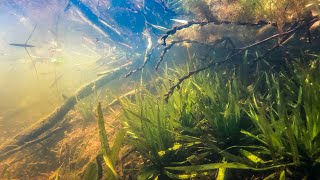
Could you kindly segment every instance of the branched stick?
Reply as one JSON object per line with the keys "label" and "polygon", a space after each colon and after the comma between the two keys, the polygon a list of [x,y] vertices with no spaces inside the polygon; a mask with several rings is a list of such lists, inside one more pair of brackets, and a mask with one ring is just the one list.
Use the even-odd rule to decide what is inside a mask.
{"label": "branched stick", "polygon": [[[221,25],[222,24],[230,24],[239,25],[254,26],[271,25],[277,28],[278,24],[274,22],[269,22],[261,20],[257,22],[252,23],[250,22],[238,22],[226,21],[212,20],[210,21],[204,21],[206,22],[198,21],[190,21],[187,23],[183,25],[174,27],[170,30],[166,32],[166,34],[161,37],[162,42],[163,41],[161,45],[166,46],[167,46],[166,41],[166,40],[169,36],[174,34],[179,30],[187,28],[193,25],[198,25],[203,26],[209,24]],[[192,42],[190,41],[192,40],[181,40],[180,42],[178,41],[173,41],[170,43],[169,48],[164,48],[160,56],[160,61],[157,63],[156,70],[158,69],[159,65],[163,60],[163,58],[167,51],[171,48],[176,44],[179,43],[184,42],[198,43],[211,46],[211,45],[194,41]],[[150,61],[150,57],[153,52],[155,48],[159,47],[159,45],[157,45],[153,47],[149,53],[145,55],[145,60],[142,66],[135,70],[128,73],[126,76],[127,77],[143,69],[148,62]],[[232,45],[234,48],[232,41],[229,41]],[[226,39],[225,39],[223,40],[228,40]]]}
{"label": "branched stick", "polygon": [[198,70],[191,71],[186,75],[179,79],[179,81],[177,83],[170,87],[169,91],[164,95],[165,97],[165,101],[168,102],[169,97],[172,95],[175,89],[176,88],[180,88],[180,84],[185,80],[189,78],[193,75],[198,73],[204,70],[209,68],[211,66],[211,62],[210,64],[202,68],[196,69]]}
{"label": "branched stick", "polygon": [[[275,43],[275,45],[271,48],[266,51],[268,52],[266,52],[261,56],[258,57],[253,60],[253,61],[257,61],[260,60],[272,52],[276,49],[278,48],[287,42],[294,36],[295,32],[294,32],[290,34],[288,34],[282,37],[279,41],[280,42]],[[291,30],[297,27],[297,24],[295,24],[288,29]]]}
{"label": "branched stick", "polygon": [[144,35],[147,40],[147,47],[145,52],[144,61],[143,65],[139,68],[135,70],[128,73],[125,77],[127,77],[136,72],[143,69],[148,62],[150,61],[152,53],[153,53],[153,50],[158,46],[152,46],[152,40],[151,36],[149,32],[149,30],[145,30],[143,34],[144,34]]}
{"label": "branched stick", "polygon": [[[254,47],[269,41],[279,37],[282,36],[284,36],[285,37],[283,41],[287,41],[291,35],[300,30],[304,28],[309,26],[315,22],[319,20],[319,18],[313,18],[313,19],[307,22],[305,22],[299,26],[298,26],[283,33],[279,33],[264,39],[260,41],[244,47],[238,49],[239,51],[224,59],[225,60],[219,61],[217,62],[213,61],[206,66],[193,71],[191,71],[186,75],[180,78],[178,82],[172,86],[170,88],[168,92],[164,95],[165,97],[165,101],[168,102],[169,97],[172,95],[175,89],[180,87],[181,83],[185,80],[189,78],[193,75],[198,73],[211,67],[215,65],[218,65],[228,61],[229,60],[239,54],[249,49],[250,48]],[[273,49],[280,47],[280,43],[279,45],[273,47]]]}
{"label": "branched stick", "polygon": [[[212,20],[210,21],[204,21],[206,22],[198,21],[190,21],[187,23],[183,25],[174,27],[170,30],[166,32],[166,34],[161,37],[162,42],[163,41],[160,45],[167,46],[166,40],[169,36],[174,34],[179,30],[187,28],[193,25],[198,25],[203,26],[209,24],[215,24],[217,25],[226,24],[243,25],[252,26],[271,25],[275,27],[277,27],[277,23],[273,22],[261,21],[263,20],[254,23],[246,22],[238,22],[226,21]],[[164,48],[160,56],[160,60],[157,64],[155,69],[157,70],[160,64],[163,60],[163,58],[167,51],[175,45],[175,44],[183,42],[197,43],[201,43],[199,42],[188,40],[183,40],[181,41],[172,41],[168,47]],[[159,45],[155,45],[157,46],[152,47],[150,51],[148,51],[150,52],[145,54],[145,60],[142,66],[128,73],[125,77],[128,77],[133,74],[143,69],[145,66],[150,60],[150,58],[153,52]],[[231,40],[232,45],[234,46]],[[204,44],[206,43],[202,43],[200,44]]]}
{"label": "branched stick", "polygon": [[159,60],[155,68],[155,70],[158,70],[158,68],[160,64],[163,60],[165,55],[169,49],[170,49],[177,43],[179,43],[179,41],[174,41],[172,42],[171,43],[171,44],[165,47],[161,53],[160,56]]}
{"label": "branched stick", "polygon": [[167,31],[165,35],[161,37],[163,47],[164,46],[166,46],[166,40],[169,36],[174,34],[179,30],[181,30],[189,27],[195,25],[204,26],[210,24],[220,25],[223,24],[229,24],[240,25],[253,26],[270,25],[277,27],[277,23],[274,22],[260,21],[252,23],[248,22],[241,22],[223,21],[215,20],[211,20],[209,21],[204,21],[206,22],[198,21],[190,21],[184,25],[178,26],[173,27],[171,30]]}
{"label": "branched stick", "polygon": [[142,65],[138,68],[132,71],[131,71],[125,76],[126,78],[139,71],[142,70],[151,59],[151,55],[153,54],[154,50],[160,46],[160,44],[153,46],[149,52],[150,53],[146,53],[145,56],[143,65]]}

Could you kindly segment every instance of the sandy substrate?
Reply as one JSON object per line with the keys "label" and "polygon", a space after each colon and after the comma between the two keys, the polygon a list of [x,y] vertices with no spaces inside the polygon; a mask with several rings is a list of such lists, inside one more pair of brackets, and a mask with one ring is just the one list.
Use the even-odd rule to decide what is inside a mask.
{"label": "sandy substrate", "polygon": [[[89,163],[94,162],[100,151],[100,146],[97,119],[94,115],[92,119],[86,119],[77,111],[74,110],[69,112],[65,118],[64,125],[65,128],[57,132],[43,142],[36,144],[16,154],[0,164],[0,173],[2,173],[3,169],[7,169],[3,176],[6,180],[9,175],[14,179],[54,179],[58,176],[63,179],[80,179]],[[140,167],[143,163],[139,155],[128,146],[124,145],[120,152],[119,158],[120,160],[117,166],[118,173],[122,178],[120,179],[131,179],[135,177]],[[116,108],[115,112],[104,112],[106,129],[108,134],[109,142],[112,148],[113,141],[116,133],[121,126],[119,120],[120,110]]]}

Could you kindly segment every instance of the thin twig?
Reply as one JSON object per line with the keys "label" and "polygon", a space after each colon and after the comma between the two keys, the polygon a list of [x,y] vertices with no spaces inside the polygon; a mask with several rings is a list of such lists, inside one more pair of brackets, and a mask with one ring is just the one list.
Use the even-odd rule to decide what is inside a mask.
{"label": "thin twig", "polygon": [[142,66],[135,70],[128,73],[125,77],[127,77],[136,72],[142,70],[149,61],[150,61],[153,50],[158,46],[151,46],[153,45],[152,40],[150,33],[148,29],[146,29],[143,34],[144,34],[144,35],[147,40],[147,47],[145,51],[144,62]]}
{"label": "thin twig", "polygon": [[[283,37],[271,48],[261,56],[258,57],[253,60],[253,61],[257,61],[260,60],[272,52],[276,49],[278,48],[290,40],[295,34],[295,32],[291,33],[293,34],[288,34]],[[297,24],[295,24],[288,29],[291,30],[297,27]]]}
{"label": "thin twig", "polygon": [[185,80],[192,76],[193,75],[202,71],[210,67],[211,66],[211,62],[210,64],[202,68],[196,69],[198,70],[191,71],[186,75],[179,79],[179,81],[177,83],[170,87],[169,91],[164,95],[165,97],[165,101],[168,102],[169,97],[172,95],[175,89],[175,88],[179,88],[181,83]]}
{"label": "thin twig", "polygon": [[36,29],[37,25],[38,24],[36,24],[33,30],[26,41],[25,44],[26,45],[32,36]]}
{"label": "thin twig", "polygon": [[154,46],[150,49],[149,53],[147,53],[145,54],[145,58],[143,59],[145,59],[143,64],[138,68],[132,71],[131,71],[125,76],[126,78],[139,71],[142,70],[151,59],[151,55],[153,54],[154,50],[158,48],[160,45],[161,44],[159,44]]}
{"label": "thin twig", "polygon": [[163,60],[164,59],[164,55],[166,54],[168,50],[172,48],[175,44],[179,42],[180,41],[175,41],[171,42],[171,44],[165,47],[162,51],[160,55],[160,57],[158,62],[155,68],[155,70],[158,70],[158,68],[160,64]]}

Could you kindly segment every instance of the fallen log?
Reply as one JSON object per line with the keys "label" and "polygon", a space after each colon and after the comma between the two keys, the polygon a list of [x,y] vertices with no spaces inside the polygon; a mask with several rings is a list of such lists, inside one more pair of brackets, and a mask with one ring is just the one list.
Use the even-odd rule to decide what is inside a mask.
{"label": "fallen log", "polygon": [[9,154],[12,155],[8,152],[18,152],[13,149],[21,149],[18,147],[25,147],[26,144],[30,144],[30,142],[37,141],[37,139],[41,139],[47,136],[46,134],[50,134],[50,129],[56,125],[63,120],[64,116],[76,105],[77,101],[82,99],[88,96],[94,92],[94,89],[99,89],[113,80],[118,79],[126,73],[126,68],[121,68],[100,77],[95,80],[90,82],[79,89],[60,106],[54,110],[51,114],[41,120],[26,130],[21,132],[8,142],[0,146],[0,162],[8,158]]}

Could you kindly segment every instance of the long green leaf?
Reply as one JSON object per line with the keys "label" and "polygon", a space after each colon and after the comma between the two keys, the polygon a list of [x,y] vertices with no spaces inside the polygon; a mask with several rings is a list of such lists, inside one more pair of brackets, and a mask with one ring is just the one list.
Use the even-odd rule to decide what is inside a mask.
{"label": "long green leaf", "polygon": [[249,132],[244,130],[239,131],[243,134],[244,134],[259,141],[264,144],[267,145],[267,143],[257,136],[252,134],[252,133]]}
{"label": "long green leaf", "polygon": [[280,175],[279,180],[286,180],[285,170],[283,170]]}
{"label": "long green leaf", "polygon": [[276,179],[277,173],[276,171],[275,173],[273,173],[269,175],[265,178],[262,180],[272,180]]}
{"label": "long green leaf", "polygon": [[257,164],[258,163],[264,163],[264,161],[260,158],[254,154],[250,152],[243,149],[240,149],[240,153],[244,155],[245,157],[249,159],[253,162]]}
{"label": "long green leaf", "polygon": [[101,103],[99,103],[97,108],[98,114],[98,122],[100,139],[102,155],[103,155],[103,158],[107,166],[112,172],[114,176],[114,177],[118,178],[118,175],[116,171],[113,163],[111,159],[110,160],[111,151],[109,146],[107,134],[104,123],[104,119],[101,106]]}
{"label": "long green leaf", "polygon": [[249,166],[245,164],[237,163],[233,162],[235,163],[214,163],[201,165],[189,166],[168,167],[164,167],[169,170],[186,171],[205,171],[217,169],[221,168],[234,169],[245,169],[257,171],[263,171],[277,168],[282,167],[290,166],[291,165],[295,165],[292,163],[286,164],[272,165],[267,167],[259,168]]}
{"label": "long green leaf", "polygon": [[102,151],[106,152],[104,153],[106,154],[110,154],[111,152],[111,150],[109,146],[107,134],[106,129],[104,123],[104,118],[101,107],[101,103],[99,102],[97,109],[98,115],[98,120],[99,132],[100,140]]}
{"label": "long green leaf", "polygon": [[111,150],[112,148],[111,155],[111,159],[114,165],[115,164],[116,164],[118,159],[119,153],[122,145],[125,139],[125,132],[122,128],[115,136],[116,136],[112,147]]}
{"label": "long green leaf", "polygon": [[98,168],[96,163],[95,162],[91,162],[87,168],[84,174],[84,175],[83,179],[86,180],[94,180],[98,179]]}
{"label": "long green leaf", "polygon": [[[216,180],[224,180],[226,178],[226,174],[227,170],[226,168],[219,168],[218,171],[217,175]],[[224,162],[224,161],[223,159],[223,163],[226,163],[228,162]]]}
{"label": "long green leaf", "polygon": [[207,172],[201,172],[185,173],[181,173],[179,174],[173,173],[166,171],[165,170],[165,174],[170,178],[175,179],[192,179],[198,177],[204,177],[209,175],[211,173]]}

